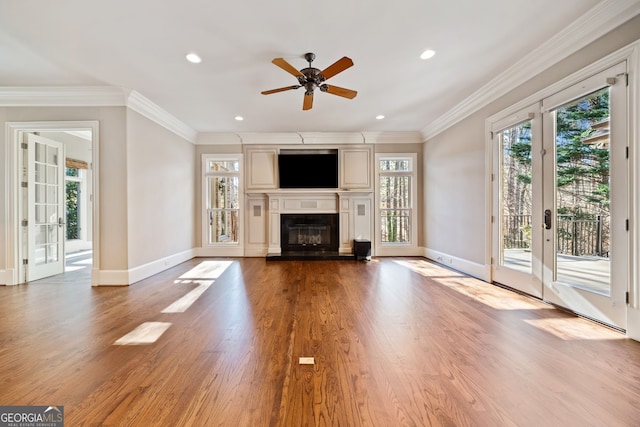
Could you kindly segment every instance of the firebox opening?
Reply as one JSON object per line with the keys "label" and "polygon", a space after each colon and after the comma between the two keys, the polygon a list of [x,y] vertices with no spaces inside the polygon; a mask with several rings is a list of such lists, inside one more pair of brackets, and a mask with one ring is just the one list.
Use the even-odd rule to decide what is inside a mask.
{"label": "firebox opening", "polygon": [[295,253],[322,253],[326,252],[331,253],[337,253],[339,248],[338,235],[338,214],[281,214],[281,248],[282,254]]}

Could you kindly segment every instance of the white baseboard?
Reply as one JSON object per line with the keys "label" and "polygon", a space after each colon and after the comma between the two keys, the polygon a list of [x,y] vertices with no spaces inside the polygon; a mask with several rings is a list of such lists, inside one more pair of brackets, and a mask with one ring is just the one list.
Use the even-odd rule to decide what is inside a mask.
{"label": "white baseboard", "polygon": [[0,285],[4,285],[8,286],[13,285],[15,284],[13,280],[13,274],[10,274],[10,272],[6,270],[0,270]]}
{"label": "white baseboard", "polygon": [[491,278],[490,266],[473,262],[447,254],[427,248],[424,248],[424,257],[425,257],[437,263],[454,269],[484,281],[490,282]]}
{"label": "white baseboard", "polygon": [[153,261],[127,270],[101,270],[92,272],[92,282],[93,286],[127,286],[147,278],[179,264],[195,257],[197,252],[193,249],[189,250]]}
{"label": "white baseboard", "polygon": [[251,248],[247,248],[244,252],[244,256],[247,257],[266,257],[268,253],[267,249],[261,248],[254,248],[256,249]]}
{"label": "white baseboard", "polygon": [[640,309],[629,306],[627,309],[627,325],[626,333],[628,338],[638,341],[640,341]]}
{"label": "white baseboard", "polygon": [[235,246],[222,246],[218,247],[205,247],[195,248],[195,256],[200,257],[241,257],[245,256],[244,249],[243,247]]}

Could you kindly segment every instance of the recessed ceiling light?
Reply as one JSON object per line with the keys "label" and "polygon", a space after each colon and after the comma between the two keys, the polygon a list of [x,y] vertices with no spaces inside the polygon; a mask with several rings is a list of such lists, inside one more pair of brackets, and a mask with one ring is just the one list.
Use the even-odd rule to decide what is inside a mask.
{"label": "recessed ceiling light", "polygon": [[198,54],[191,52],[186,55],[186,58],[189,62],[197,64],[198,63],[202,62],[202,60]]}
{"label": "recessed ceiling light", "polygon": [[381,120],[385,118],[385,116],[383,115],[377,115],[376,118],[377,120]]}
{"label": "recessed ceiling light", "polygon": [[429,59],[433,57],[436,53],[434,50],[428,49],[424,51],[420,56],[421,59]]}
{"label": "recessed ceiling light", "polygon": [[236,116],[235,119],[237,121],[241,121],[245,119],[241,116]]}

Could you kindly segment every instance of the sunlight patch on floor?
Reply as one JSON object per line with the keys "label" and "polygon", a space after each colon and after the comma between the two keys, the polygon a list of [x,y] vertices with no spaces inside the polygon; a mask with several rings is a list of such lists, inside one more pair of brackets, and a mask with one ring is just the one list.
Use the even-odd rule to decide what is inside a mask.
{"label": "sunlight patch on floor", "polygon": [[179,277],[181,279],[217,279],[232,263],[232,261],[210,260],[212,261],[203,261],[201,262],[190,270]]}
{"label": "sunlight patch on floor", "polygon": [[210,287],[213,281],[194,281],[194,283],[199,283],[197,287],[179,299],[174,302],[163,310],[162,309],[162,313],[183,313]]}
{"label": "sunlight patch on floor", "polygon": [[129,333],[115,341],[114,345],[147,345],[156,342],[160,337],[171,325],[171,323],[161,322],[145,322]]}
{"label": "sunlight patch on floor", "polygon": [[528,310],[553,309],[550,307],[544,306],[537,302],[521,296],[507,290],[502,289],[459,272],[453,271],[439,266],[427,260],[397,260],[395,262],[406,267],[419,274],[475,300],[498,310]]}
{"label": "sunlight patch on floor", "polygon": [[625,336],[620,333],[578,317],[574,318],[557,318],[535,319],[524,320],[524,322],[553,335],[562,340],[618,340],[625,339]]}

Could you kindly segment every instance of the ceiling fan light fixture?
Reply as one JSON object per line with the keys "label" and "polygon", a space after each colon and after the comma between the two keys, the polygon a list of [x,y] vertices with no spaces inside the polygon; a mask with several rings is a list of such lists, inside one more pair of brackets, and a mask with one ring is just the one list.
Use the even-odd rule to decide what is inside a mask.
{"label": "ceiling fan light fixture", "polygon": [[188,61],[195,64],[201,63],[202,61],[201,57],[197,54],[193,52],[190,52],[185,56]]}
{"label": "ceiling fan light fixture", "polygon": [[265,95],[301,88],[304,88],[303,110],[311,110],[313,103],[313,97],[315,89],[319,89],[320,91],[346,98],[352,99],[357,95],[356,91],[332,85],[328,85],[323,83],[328,79],[354,65],[352,60],[347,57],[343,57],[325,69],[321,70],[312,66],[312,63],[315,58],[315,54],[311,53],[307,53],[303,56],[308,63],[308,67],[298,70],[290,64],[283,58],[273,58],[272,63],[292,75],[297,79],[298,85],[284,87],[260,92]]}
{"label": "ceiling fan light fixture", "polygon": [[432,58],[436,53],[435,51],[431,49],[426,49],[420,56],[420,58],[424,60]]}

